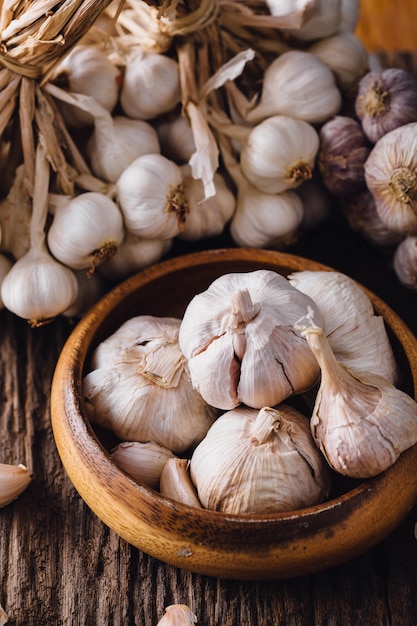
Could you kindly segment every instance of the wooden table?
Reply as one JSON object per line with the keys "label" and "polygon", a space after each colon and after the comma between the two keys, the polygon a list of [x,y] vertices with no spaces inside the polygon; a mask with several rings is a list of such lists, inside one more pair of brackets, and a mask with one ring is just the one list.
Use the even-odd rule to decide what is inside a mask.
{"label": "wooden table", "polygon": [[[296,579],[266,582],[237,582],[211,578],[179,570],[149,557],[120,539],[92,514],[72,486],[63,469],[55,447],[50,422],[50,387],[55,364],[61,349],[72,328],[71,321],[61,319],[34,331],[23,321],[4,310],[0,312],[1,413],[0,418],[0,462],[25,462],[33,472],[33,482],[20,498],[0,511],[0,604],[7,610],[10,626],[155,626],[169,603],[184,603],[193,608],[201,626],[354,626],[414,626],[417,622],[417,540],[415,534],[417,511],[413,509],[401,526],[381,543],[360,557],[327,572]],[[371,247],[336,218],[321,228],[319,233],[308,233],[290,251],[328,264],[361,281],[389,304],[417,334],[417,293],[406,290],[396,279],[388,256]],[[388,62],[417,70],[413,54],[392,54],[392,49],[382,56]],[[212,241],[205,246],[215,247],[218,242]]]}

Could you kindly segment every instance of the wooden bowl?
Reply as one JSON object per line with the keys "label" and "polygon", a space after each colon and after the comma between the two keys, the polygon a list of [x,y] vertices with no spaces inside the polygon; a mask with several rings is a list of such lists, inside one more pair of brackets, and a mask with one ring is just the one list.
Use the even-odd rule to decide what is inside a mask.
{"label": "wooden bowl", "polygon": [[[292,512],[273,515],[230,515],[188,507],[163,497],[151,489],[139,485],[111,461],[102,436],[87,420],[82,397],[82,380],[92,349],[130,317],[141,314],[181,316],[192,297],[207,288],[214,279],[225,273],[250,271],[262,268],[272,269],[284,275],[301,270],[330,270],[327,266],[285,253],[243,248],[217,250],[189,254],[154,265],[120,284],[100,301],[78,324],[68,339],[58,361],[52,384],[52,425],[57,448],[64,466],[73,484],[86,503],[101,520],[129,543],[161,561],[195,572],[223,578],[256,580],[287,578],[314,573],[343,563],[366,551],[389,535],[406,517],[417,499],[417,445],[406,451],[390,469],[370,480],[343,484],[339,493],[323,504]],[[372,301],[377,313],[383,316],[399,364],[404,374],[403,388],[415,398],[417,387],[417,340],[401,319],[380,299],[365,289]]]}

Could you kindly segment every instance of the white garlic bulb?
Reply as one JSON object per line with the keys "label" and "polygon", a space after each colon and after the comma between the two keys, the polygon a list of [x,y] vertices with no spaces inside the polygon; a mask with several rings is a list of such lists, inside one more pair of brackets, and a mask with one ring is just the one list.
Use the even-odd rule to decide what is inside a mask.
{"label": "white garlic bulb", "polygon": [[83,386],[86,408],[91,420],[112,431],[122,440],[144,442],[153,441],[178,454],[197,444],[203,437],[217,415],[217,411],[208,405],[192,387],[187,363],[178,345],[178,332],[181,321],[174,318],[159,318],[151,316],[138,316],[128,320],[109,337],[99,344],[92,357],[90,370],[83,379]]}
{"label": "white garlic bulb", "polygon": [[179,164],[188,163],[196,149],[193,132],[189,121],[185,116],[179,115],[173,119],[163,120],[157,124],[156,129],[162,154],[168,158]]}
{"label": "white garlic bulb", "polygon": [[[10,270],[13,264],[9,257],[5,255],[0,253],[0,289],[1,289],[1,285],[5,277]],[[4,304],[1,298],[1,291],[0,292],[0,308],[4,308]]]}
{"label": "white garlic bulb", "polygon": [[173,453],[163,446],[151,441],[143,443],[141,442],[131,442],[125,441],[117,445],[111,452],[110,457],[114,463],[132,477],[138,483],[157,490],[159,489],[160,477],[167,460],[175,458]]}
{"label": "white garlic bulb", "polygon": [[188,212],[188,207],[184,192],[182,172],[180,166],[160,154],[148,154],[135,159],[121,174],[116,184],[118,202],[124,217],[126,229],[138,237],[157,239],[169,239],[178,235],[184,228]]}
{"label": "white garlic bulb", "polygon": [[138,46],[127,55],[120,95],[120,104],[125,114],[132,118],[146,120],[153,119],[172,110],[180,101],[180,88],[178,63],[175,59],[166,55],[145,50]]}
{"label": "white garlic bulb", "polygon": [[17,465],[0,463],[0,508],[7,505],[18,497],[27,488],[31,481],[31,474],[27,467],[22,464]]}
{"label": "white garlic bulb", "polygon": [[335,77],[327,65],[317,56],[308,51],[290,50],[281,55],[271,62],[264,73],[261,96],[258,102],[247,115],[247,119],[250,123],[255,124],[269,117],[277,115],[283,115],[313,123],[321,123],[328,120],[340,110],[342,103],[342,96],[336,84]]}
{"label": "white garlic bulb", "polygon": [[298,187],[302,182],[311,178],[316,157],[319,147],[319,135],[312,125],[307,122],[282,115],[277,115],[268,118],[256,125],[250,132],[246,141],[241,149],[240,164],[243,174],[256,188],[265,193],[278,193]]}
{"label": "white garlic bulb", "polygon": [[[337,32],[340,28],[342,17],[342,0],[314,0],[311,18],[306,21],[300,28],[288,29],[283,29],[283,31],[298,41],[303,42],[307,42],[329,36]],[[271,7],[271,12],[276,15],[279,14],[281,4],[287,4],[271,0],[267,0],[267,4]]]}
{"label": "white garlic bulb", "polygon": [[243,403],[251,407],[274,406],[289,396],[307,389],[316,383],[318,375],[318,366],[312,353],[305,341],[293,328],[293,324],[312,307],[317,315],[321,319],[317,306],[309,297],[292,286],[286,278],[271,270],[258,270],[246,273],[225,274],[214,280],[208,288],[190,301],[183,316],[179,333],[179,344],[188,362],[193,386],[210,405],[227,410]]}
{"label": "white garlic bulb", "polygon": [[193,624],[197,623],[197,617],[190,608],[186,605],[179,604],[175,604],[166,607],[164,616],[158,622],[157,626],[193,626]]}
{"label": "white garlic bulb", "polygon": [[216,194],[205,199],[204,186],[200,179],[196,179],[192,176],[191,167],[187,164],[181,166],[181,170],[183,178],[184,192],[189,212],[186,219],[184,228],[178,235],[180,239],[191,241],[196,241],[205,238],[219,235],[223,232],[226,225],[234,213],[236,203],[234,195],[228,186],[223,175],[219,172],[215,172],[213,178]]}
{"label": "white garlic bulb", "polygon": [[359,372],[368,371],[384,377],[393,384],[397,384],[399,380],[399,371],[390,341],[385,326],[383,317],[375,314],[371,300],[364,290],[351,278],[337,271],[313,271],[305,270],[290,274],[287,279],[295,287],[310,297],[319,308],[322,318],[322,327],[328,339],[330,345],[337,359],[347,367]]}
{"label": "white garlic bulb", "polygon": [[95,267],[106,259],[116,254],[118,247],[123,240],[125,234],[122,214],[114,201],[102,193],[96,192],[84,192],[73,198],[65,200],[55,208],[55,214],[47,235],[48,246],[55,258],[73,269],[88,269],[94,271]]}
{"label": "white garlic bulb", "polygon": [[160,152],[159,140],[155,129],[147,122],[120,115],[99,120],[96,116],[93,132],[86,145],[86,153],[92,170],[95,175],[105,181],[115,183],[126,167],[137,158],[145,154]]}
{"label": "white garlic bulb", "polygon": [[[118,101],[121,78],[121,71],[100,48],[95,46],[78,44],[70,52],[60,63],[50,80],[70,92],[78,93],[93,97],[104,109],[110,112],[114,109]],[[72,127],[84,127],[93,123],[93,119],[90,114],[64,102],[60,102],[60,109],[66,122]]]}
{"label": "white garlic bulb", "polygon": [[373,196],[378,214],[385,225],[392,230],[407,235],[417,235],[417,214],[415,210],[415,205],[417,201],[417,122],[412,122],[398,127],[384,135],[376,142],[365,163],[365,176],[367,187]]}
{"label": "white garlic bulb", "polygon": [[310,430],[309,419],[288,405],[283,404],[274,408],[264,407],[259,410],[242,407],[226,412],[218,418],[192,454],[190,465],[191,478],[197,489],[198,497],[204,508],[228,514],[264,514],[301,509],[321,502],[327,498],[330,485],[330,476],[325,460],[313,441]]}
{"label": "white garlic bulb", "polygon": [[402,452],[414,445],[417,441],[417,403],[407,394],[391,384],[383,377],[367,372],[354,372],[337,361],[323,330],[313,325],[306,325],[302,332],[306,337],[321,367],[321,380],[311,420],[311,429],[314,438],[330,465],[334,470],[344,475],[355,478],[367,478],[377,475],[393,465]]}

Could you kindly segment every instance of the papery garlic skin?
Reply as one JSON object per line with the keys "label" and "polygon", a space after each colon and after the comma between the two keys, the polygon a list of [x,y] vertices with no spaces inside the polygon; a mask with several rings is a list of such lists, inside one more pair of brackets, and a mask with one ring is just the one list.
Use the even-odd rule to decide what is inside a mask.
{"label": "papery garlic skin", "polygon": [[388,228],[406,236],[417,234],[417,213],[415,208],[417,204],[417,121],[397,128],[384,135],[374,146],[365,163],[365,179],[369,190],[373,195],[377,211],[381,219]]}
{"label": "papery garlic skin", "polygon": [[410,236],[403,239],[396,248],[393,258],[393,266],[397,277],[404,286],[413,289],[417,289],[417,236]]}
{"label": "papery garlic skin", "polygon": [[87,413],[92,421],[112,431],[122,440],[143,442],[153,441],[177,454],[181,453],[194,446],[200,441],[217,415],[216,409],[210,407],[192,387],[187,363],[178,346],[178,332],[181,321],[174,318],[156,318],[152,316],[138,316],[128,320],[120,328],[97,347],[92,357],[90,369],[83,379],[83,387]]}
{"label": "papery garlic skin", "polygon": [[19,497],[31,482],[31,474],[27,467],[22,464],[16,465],[0,463],[0,508],[5,506]]}
{"label": "papery garlic skin", "polygon": [[301,509],[321,502],[327,498],[330,485],[329,471],[324,459],[312,439],[308,418],[289,406],[283,404],[275,408],[265,407],[259,410],[240,407],[225,413],[218,418],[202,441],[193,452],[190,464],[191,477],[197,489],[198,496],[204,508],[228,514],[268,514]]}
{"label": "papery garlic skin", "polygon": [[14,259],[18,259],[28,252],[30,245],[30,223],[32,212],[32,202],[24,183],[25,169],[22,164],[16,168],[13,182],[6,197],[0,203],[0,221],[1,233],[0,250],[12,255]]}
{"label": "papery garlic skin", "polygon": [[184,229],[189,209],[184,193],[182,172],[178,165],[160,154],[147,154],[136,159],[123,171],[116,184],[118,202],[124,217],[126,229],[138,237],[157,239],[170,239],[176,236]]}
{"label": "papery garlic skin", "polygon": [[399,370],[382,316],[375,314],[371,300],[362,288],[351,278],[337,271],[320,271],[305,270],[293,273],[288,276],[289,283],[309,296],[319,308],[322,318],[322,328],[337,359],[349,368],[359,372],[371,372],[384,377],[393,384],[399,383]]}
{"label": "papery garlic skin", "polygon": [[48,246],[55,258],[75,270],[91,268],[91,272],[105,259],[115,254],[125,235],[123,219],[121,212],[115,202],[100,192],[85,192],[63,203],[56,208],[53,220],[47,235]]}
{"label": "papery garlic skin", "polygon": [[158,622],[157,626],[191,626],[197,623],[197,617],[190,608],[186,605],[179,604],[175,604],[166,607],[164,616]]}
{"label": "papery garlic skin", "polygon": [[303,181],[311,178],[315,161],[319,148],[319,137],[312,125],[304,121],[281,115],[277,115],[264,120],[252,129],[241,150],[240,161],[241,170],[245,176],[256,188],[265,193],[278,193],[295,188],[300,185]]}
{"label": "papery garlic skin", "polygon": [[287,279],[271,270],[259,270],[248,273],[226,274],[213,281],[207,290],[195,296],[189,303],[183,316],[179,333],[179,345],[188,362],[193,386],[210,405],[226,410],[231,409],[243,403],[251,407],[274,406],[289,396],[313,386],[317,379],[318,366],[306,343],[293,328],[293,324],[311,306],[321,320],[317,306],[309,297],[290,285]]}
{"label": "papery garlic skin", "polygon": [[311,420],[311,428],[314,439],[331,467],[341,474],[354,478],[367,478],[375,476],[392,466],[402,453],[417,442],[417,403],[407,394],[389,383],[385,378],[368,372],[355,372],[337,361],[322,329],[310,326],[303,331],[320,364],[322,375]]}
{"label": "papery garlic skin", "polygon": [[155,118],[172,110],[180,101],[180,88],[178,62],[167,55],[146,51],[138,46],[128,54],[126,61],[120,95],[120,103],[124,112],[131,118],[147,120]]}
{"label": "papery garlic skin", "polygon": [[160,493],[164,496],[172,499],[183,504],[197,508],[202,508],[201,504],[198,498],[196,490],[191,480],[189,469],[189,460],[181,458],[176,457],[167,460],[162,470],[160,478]]}
{"label": "papery garlic skin", "polygon": [[174,454],[171,451],[155,442],[131,442],[125,441],[117,445],[110,453],[110,457],[114,463],[132,477],[137,482],[153,489],[158,490],[162,471],[167,461],[174,458]]}
{"label": "papery garlic skin", "polygon": [[342,96],[337,86],[332,71],[315,55],[307,51],[291,50],[282,54],[269,64],[264,75],[261,95],[259,102],[247,115],[247,119],[250,123],[255,124],[272,116],[283,115],[312,123],[322,123],[339,112],[342,104]]}
{"label": "papery garlic skin", "polygon": [[[316,0],[313,4],[314,8],[311,18],[306,21],[300,28],[294,29],[286,29],[283,31],[300,42],[306,42],[322,38],[333,34],[337,32],[341,23],[341,0]],[[267,0],[267,3],[270,8],[272,14],[279,15],[282,11],[281,5],[284,3],[271,0]]]}

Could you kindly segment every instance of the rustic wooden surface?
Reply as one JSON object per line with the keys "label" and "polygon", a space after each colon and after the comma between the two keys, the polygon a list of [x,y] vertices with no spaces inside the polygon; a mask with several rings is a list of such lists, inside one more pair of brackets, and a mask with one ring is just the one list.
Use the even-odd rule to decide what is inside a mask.
{"label": "rustic wooden surface", "polygon": [[[7,610],[10,626],[155,626],[169,603],[185,603],[193,608],[201,626],[347,626],[359,624],[375,626],[414,626],[417,622],[417,540],[415,534],[417,511],[413,509],[401,526],[380,544],[359,558],[324,573],[296,579],[262,583],[236,582],[196,575],[164,564],[133,548],[102,524],[81,500],[64,472],[55,447],[50,422],[50,386],[57,357],[73,326],[68,320],[60,319],[48,326],[34,330],[3,309],[0,313],[0,437],[0,462],[24,462],[33,471],[33,482],[20,498],[0,511],[0,604]],[[306,237],[290,251],[331,265],[362,281],[401,315],[413,332],[417,333],[417,295],[400,286],[393,273],[389,257],[370,247],[337,221]],[[417,69],[414,54],[392,55],[394,47],[386,46],[385,62]],[[402,4],[379,1],[374,3],[377,11],[394,4],[398,20],[402,9],[411,10],[414,0]],[[363,5],[370,8],[371,2],[364,0]]]}

